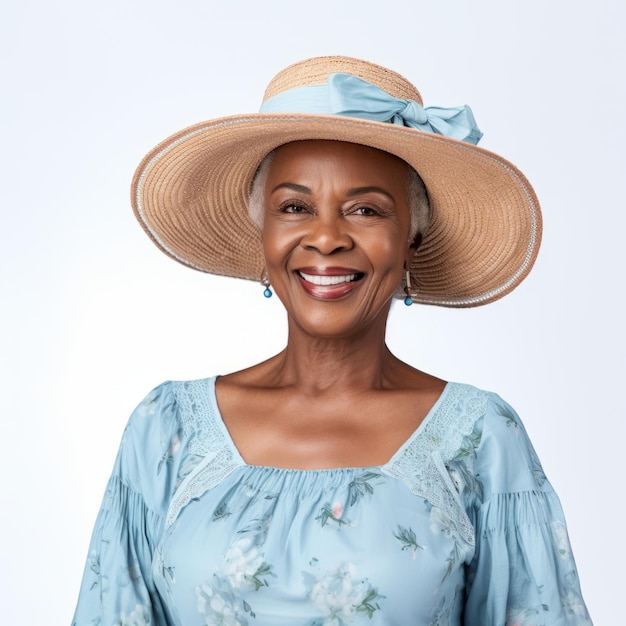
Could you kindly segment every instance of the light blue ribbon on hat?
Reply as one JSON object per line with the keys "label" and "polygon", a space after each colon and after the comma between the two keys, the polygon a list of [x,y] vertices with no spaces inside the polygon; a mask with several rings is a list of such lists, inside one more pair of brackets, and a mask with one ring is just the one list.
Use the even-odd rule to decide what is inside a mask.
{"label": "light blue ribbon on hat", "polygon": [[395,98],[380,88],[356,76],[342,73],[329,74],[328,84],[299,87],[280,93],[264,102],[259,111],[265,113],[301,113],[328,114],[391,123],[441,135],[476,145],[483,135],[477,126],[472,111],[468,105],[448,108],[438,107],[424,107],[414,100]]}

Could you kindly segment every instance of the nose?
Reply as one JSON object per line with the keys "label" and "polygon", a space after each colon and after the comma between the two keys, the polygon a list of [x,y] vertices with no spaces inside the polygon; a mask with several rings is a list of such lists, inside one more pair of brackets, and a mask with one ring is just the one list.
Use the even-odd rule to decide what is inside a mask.
{"label": "nose", "polygon": [[326,216],[318,214],[314,218],[308,222],[306,232],[301,240],[302,247],[316,250],[322,254],[326,255],[345,250],[351,249],[354,244],[352,239],[348,231],[348,227],[343,216],[339,215]]}

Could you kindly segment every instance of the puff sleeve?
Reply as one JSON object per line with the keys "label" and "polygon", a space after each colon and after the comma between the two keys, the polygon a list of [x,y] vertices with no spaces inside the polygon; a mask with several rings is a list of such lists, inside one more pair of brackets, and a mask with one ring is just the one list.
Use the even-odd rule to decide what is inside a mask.
{"label": "puff sleeve", "polygon": [[124,432],[112,474],[108,483],[92,537],[77,606],[72,626],[170,626],[166,610],[154,585],[151,570],[154,551],[159,539],[168,504],[179,474],[181,441],[174,394],[169,383],[165,383],[151,392],[133,412]]}
{"label": "puff sleeve", "polygon": [[493,393],[484,419],[480,444],[476,452],[476,477],[482,489],[482,496],[474,511],[476,538],[476,553],[467,570],[467,591],[464,621],[465,626],[487,625],[526,626],[591,626],[591,621],[581,595],[576,567],[571,550],[561,505],[543,470],[521,422],[514,410]]}

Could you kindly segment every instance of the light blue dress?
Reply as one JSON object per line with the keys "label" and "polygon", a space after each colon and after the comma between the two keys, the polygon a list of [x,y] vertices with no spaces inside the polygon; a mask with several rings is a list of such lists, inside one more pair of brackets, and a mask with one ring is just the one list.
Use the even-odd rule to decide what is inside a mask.
{"label": "light blue dress", "polygon": [[240,626],[448,626],[590,626],[559,502],[544,474],[517,414],[498,396],[467,385],[449,383],[424,421],[387,464],[375,467],[316,470],[293,470],[247,465],[238,452],[220,416],[215,397],[215,379],[164,383],[147,396],[130,418],[95,528],[73,625],[80,626]]}

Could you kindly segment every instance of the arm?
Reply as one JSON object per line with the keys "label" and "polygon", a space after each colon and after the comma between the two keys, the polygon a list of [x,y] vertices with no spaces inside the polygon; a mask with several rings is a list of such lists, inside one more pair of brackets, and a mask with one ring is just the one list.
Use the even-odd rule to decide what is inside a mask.
{"label": "arm", "polygon": [[483,491],[481,500],[475,511],[476,553],[467,570],[468,588],[464,624],[471,625],[481,624],[515,626],[590,626],[591,622],[581,595],[576,567],[570,546],[563,514],[558,498],[547,479],[519,418],[510,406],[494,395],[484,418],[481,442],[477,450],[475,473]]}
{"label": "arm", "polygon": [[179,459],[175,452],[180,448],[179,431],[176,415],[174,395],[166,382],[149,394],[133,413],[125,430],[111,477],[108,483],[92,537],[77,606],[72,626],[98,625],[103,626],[168,626],[167,613],[153,582],[151,570],[155,547],[161,532],[169,498],[175,482]]}

